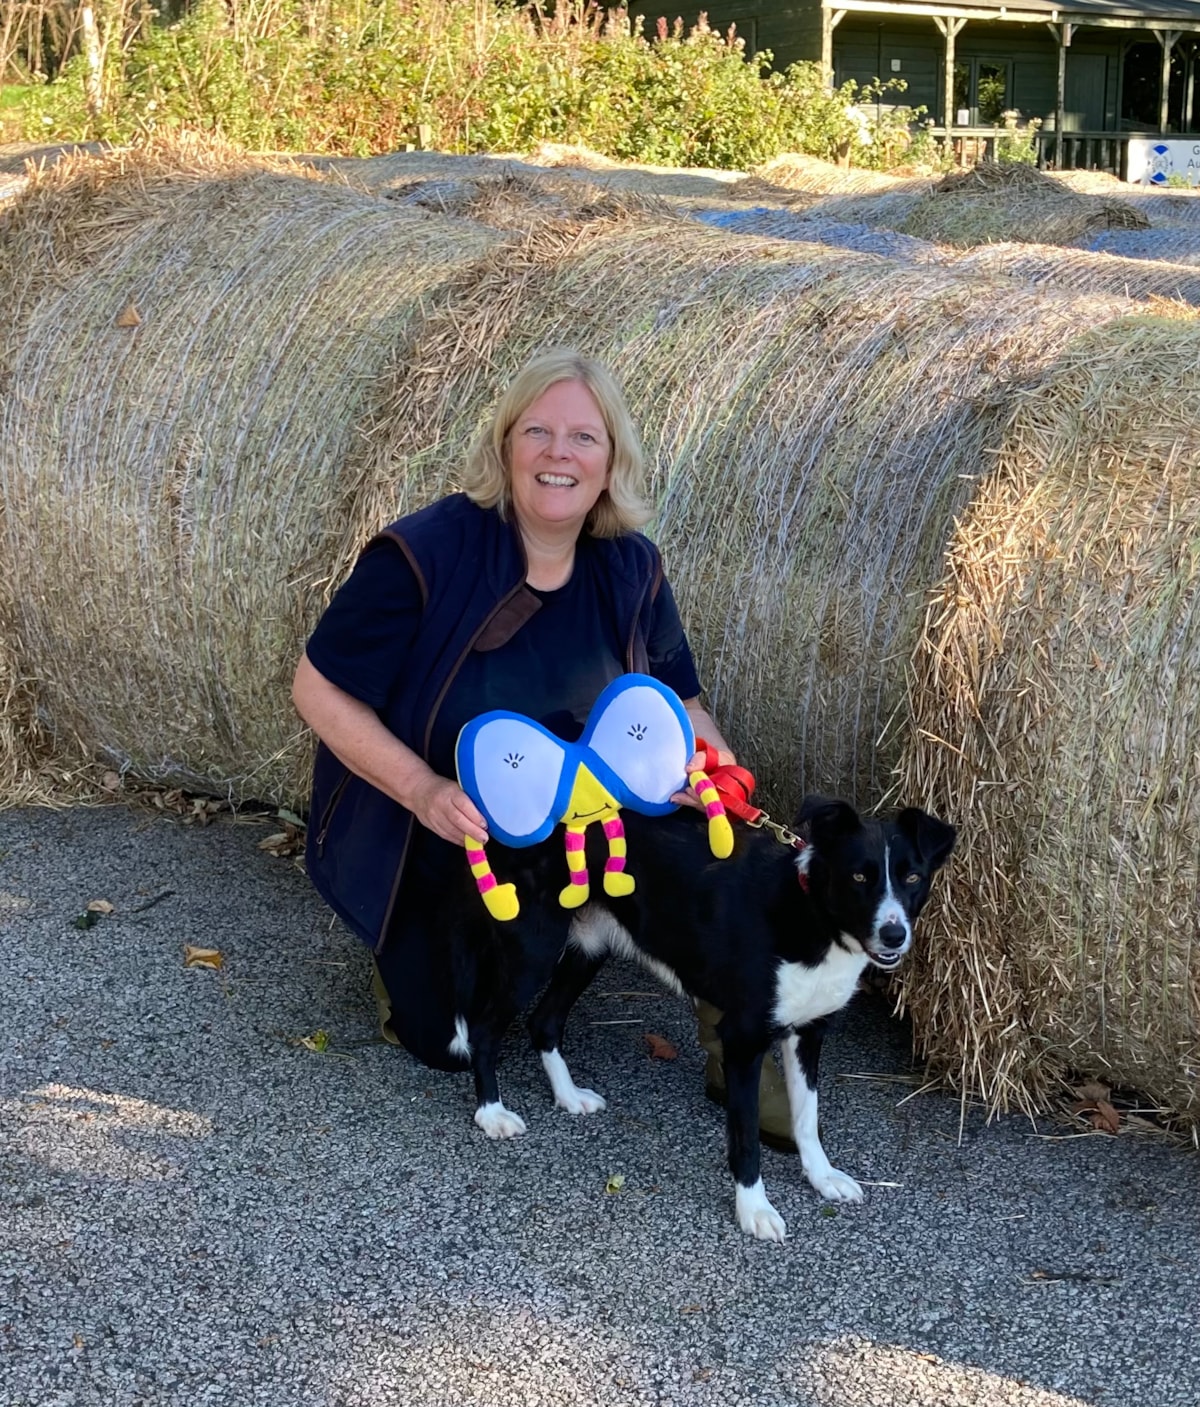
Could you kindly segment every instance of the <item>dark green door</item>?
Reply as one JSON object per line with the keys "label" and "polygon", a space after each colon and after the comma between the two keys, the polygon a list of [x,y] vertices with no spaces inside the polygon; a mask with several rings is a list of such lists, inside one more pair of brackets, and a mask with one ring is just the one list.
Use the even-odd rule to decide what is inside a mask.
{"label": "dark green door", "polygon": [[1107,56],[1073,53],[1068,52],[1065,82],[1064,131],[1102,131],[1106,129],[1105,114],[1105,95],[1107,68]]}

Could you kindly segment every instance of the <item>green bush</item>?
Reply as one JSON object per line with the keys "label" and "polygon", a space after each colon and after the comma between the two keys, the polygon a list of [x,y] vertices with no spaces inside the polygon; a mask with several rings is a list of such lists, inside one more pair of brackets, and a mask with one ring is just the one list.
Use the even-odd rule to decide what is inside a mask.
{"label": "green bush", "polygon": [[[82,59],[73,59],[29,100],[25,129],[38,137],[127,141],[150,132],[186,127],[206,131],[249,149],[367,154],[417,145],[453,152],[526,151],[542,141],[582,144],[616,159],[666,165],[750,168],[786,150],[874,165],[894,158],[902,128],[913,114],[893,109],[878,142],[851,106],[883,90],[825,89],[813,63],[771,72],[767,53],[747,63],[741,39],[713,31],[703,19],[690,29],[660,19],[652,39],[626,13],[572,0],[545,14],[510,0],[480,6],[475,0],[197,0],[182,20],[157,25],[132,44],[107,43],[103,113],[91,115],[84,100]],[[129,0],[111,0],[99,13],[111,36],[127,32]]]}

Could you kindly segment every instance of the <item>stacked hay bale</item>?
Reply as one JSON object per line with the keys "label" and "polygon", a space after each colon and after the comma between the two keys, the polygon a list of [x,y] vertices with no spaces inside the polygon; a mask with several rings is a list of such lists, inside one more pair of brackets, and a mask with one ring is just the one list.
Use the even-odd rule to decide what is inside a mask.
{"label": "stacked hay bale", "polygon": [[498,384],[538,346],[567,341],[619,368],[650,453],[659,512],[655,528],[715,706],[774,807],[791,809],[803,790],[832,790],[873,804],[888,787],[895,754],[885,729],[902,696],[901,675],[920,617],[922,593],[938,576],[949,524],[983,466],[1007,386],[1035,378],[1090,322],[1128,310],[1124,300],[1081,299],[964,281],[942,273],[830,249],[723,238],[685,223],[610,226],[603,223],[533,232],[519,247],[503,245],[443,292],[408,351],[408,362],[363,444],[372,461],[360,477],[387,487],[363,520],[376,523],[416,501],[406,487],[442,473],[446,487]]}
{"label": "stacked hay bale", "polygon": [[345,477],[347,448],[367,395],[430,290],[499,237],[479,226],[404,210],[300,169],[195,146],[67,160],[39,176],[0,223],[0,306],[6,313],[0,356],[5,391],[0,410],[0,493],[4,506],[0,605],[24,678],[35,680],[38,707],[64,755],[95,756],[147,778],[296,801],[308,751],[288,702],[289,662],[342,544],[345,510],[358,488]]}
{"label": "stacked hay bale", "polygon": [[1018,396],[991,472],[977,488],[950,541],[945,579],[934,597],[915,658],[910,730],[900,775],[906,793],[955,814],[964,842],[904,987],[922,1049],[938,1069],[994,1105],[1039,1105],[1069,1072],[1081,1070],[1136,1087],[1195,1124],[1200,1110],[1200,961],[1195,942],[1195,906],[1200,877],[1200,830],[1195,683],[1200,671],[1200,328],[1190,319],[1127,319],[1097,329],[1073,345],[1045,383]]}
{"label": "stacked hay bale", "polygon": [[901,672],[954,515],[981,469],[1008,386],[1036,376],[1081,329],[1127,305],[1011,290],[1001,299],[943,273],[828,249],[728,238],[572,182],[579,203],[518,234],[485,229],[475,215],[512,215],[513,187],[481,188],[438,217],[285,168],[149,153],[57,167],[13,211],[4,235],[32,282],[13,323],[2,459],[18,640],[56,732],[147,776],[297,803],[304,799],[306,758],[286,698],[292,662],[324,596],[377,525],[445,490],[500,381],[537,346],[567,341],[618,366],[650,445],[660,536],[717,707],[776,805],[791,808],[802,789],[829,789],[874,802],[887,787],[895,748],[879,740],[902,697]]}
{"label": "stacked hay bale", "polygon": [[950,246],[965,247],[1000,241],[1015,241],[1051,245],[1069,245],[1098,230],[1147,228],[1148,218],[1124,200],[1078,193],[1029,166],[988,163],[949,173],[909,211],[898,228],[904,233]]}
{"label": "stacked hay bale", "polygon": [[1146,258],[1123,257],[1084,250],[1013,242],[981,245],[953,257],[954,266],[961,271],[1004,276],[1035,284],[1048,284],[1081,291],[1109,292],[1138,300],[1174,300],[1193,306],[1200,306],[1200,268]]}

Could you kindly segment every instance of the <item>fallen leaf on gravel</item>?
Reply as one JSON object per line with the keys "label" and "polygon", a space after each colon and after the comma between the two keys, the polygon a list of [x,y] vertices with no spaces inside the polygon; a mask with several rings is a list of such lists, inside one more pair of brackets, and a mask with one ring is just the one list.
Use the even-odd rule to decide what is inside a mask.
{"label": "fallen leaf on gravel", "polygon": [[329,1046],[329,1034],[323,1029],[319,1029],[311,1035],[299,1038],[296,1044],[315,1053],[325,1053]]}
{"label": "fallen leaf on gravel", "polygon": [[114,912],[114,907],[109,901],[102,899],[96,899],[89,902],[86,907],[88,912],[104,915],[110,914]]}
{"label": "fallen leaf on gravel", "polygon": [[1079,1097],[1078,1101],[1071,1106],[1071,1113],[1088,1119],[1094,1129],[1116,1136],[1121,1130],[1121,1115],[1110,1101],[1111,1089],[1103,1082],[1093,1081],[1080,1086],[1076,1091]]}
{"label": "fallen leaf on gravel", "polygon": [[671,1042],[656,1034],[648,1032],[644,1034],[644,1039],[649,1049],[650,1059],[673,1060],[677,1058],[678,1052],[676,1048]]}
{"label": "fallen leaf on gravel", "polygon": [[90,910],[86,910],[75,917],[72,921],[72,925],[79,930],[87,930],[93,927],[100,920],[100,915],[94,911]]}
{"label": "fallen leaf on gravel", "polygon": [[228,803],[212,798],[197,797],[192,798],[190,811],[185,818],[186,822],[207,826],[215,815],[226,809]]}
{"label": "fallen leaf on gravel", "polygon": [[608,1176],[605,1190],[607,1194],[617,1194],[623,1189],[625,1182],[624,1175],[619,1173]]}
{"label": "fallen leaf on gravel", "polygon": [[304,845],[303,834],[294,826],[287,824],[285,830],[268,836],[258,843],[258,848],[267,851],[280,858],[289,856],[302,850]]}
{"label": "fallen leaf on gravel", "polygon": [[223,955],[220,950],[189,945],[184,946],[184,962],[186,968],[197,967],[218,970],[223,966]]}

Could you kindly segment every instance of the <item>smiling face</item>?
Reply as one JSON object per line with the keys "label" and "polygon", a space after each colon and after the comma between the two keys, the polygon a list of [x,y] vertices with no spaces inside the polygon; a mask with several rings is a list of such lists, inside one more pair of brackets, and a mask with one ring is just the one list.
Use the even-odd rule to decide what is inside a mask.
{"label": "smiling face", "polygon": [[578,380],[552,383],[515,421],[506,440],[512,504],[519,524],[530,532],[578,533],[609,482],[611,443],[601,409],[588,387]]}

